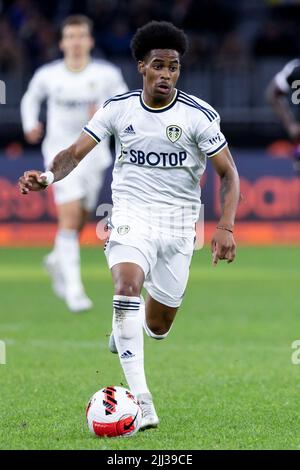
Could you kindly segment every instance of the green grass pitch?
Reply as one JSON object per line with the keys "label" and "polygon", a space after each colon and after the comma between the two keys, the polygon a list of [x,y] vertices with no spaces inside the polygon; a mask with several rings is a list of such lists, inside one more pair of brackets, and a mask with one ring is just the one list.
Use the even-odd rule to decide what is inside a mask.
{"label": "green grass pitch", "polygon": [[300,367],[292,364],[292,342],[300,337],[299,278],[300,251],[298,247],[240,247],[235,264],[229,265],[221,263],[215,268],[211,268],[209,248],[195,253],[185,298],[169,337],[164,341],[157,342],[145,336],[146,371],[161,423],[158,429],[146,431],[128,439],[97,439],[89,433],[85,420],[85,405],[92,394],[103,386],[126,384],[117,357],[107,350],[107,337],[111,328],[112,283],[101,248],[86,248],[82,250],[83,277],[89,294],[95,302],[95,307],[89,313],[78,315],[69,313],[62,302],[53,296],[49,281],[41,266],[42,256],[48,251],[44,249],[0,249],[0,339],[6,341],[7,365],[0,365],[0,449],[104,449],[108,450],[131,449],[300,449],[299,423]]}

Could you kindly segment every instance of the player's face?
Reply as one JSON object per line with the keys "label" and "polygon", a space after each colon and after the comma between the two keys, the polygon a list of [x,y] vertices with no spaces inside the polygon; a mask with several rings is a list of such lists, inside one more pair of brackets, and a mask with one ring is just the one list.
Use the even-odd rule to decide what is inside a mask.
{"label": "player's face", "polygon": [[60,44],[60,48],[65,56],[72,57],[85,57],[89,55],[91,50],[94,46],[94,42],[92,37],[90,33],[88,25],[83,24],[81,25],[68,25],[64,27],[63,32],[62,38]]}
{"label": "player's face", "polygon": [[169,49],[153,49],[147,56],[144,61],[140,61],[138,65],[139,71],[143,76],[144,80],[144,93],[155,101],[166,103],[171,100],[174,94],[174,90],[180,73],[180,59],[179,54],[177,51]]}

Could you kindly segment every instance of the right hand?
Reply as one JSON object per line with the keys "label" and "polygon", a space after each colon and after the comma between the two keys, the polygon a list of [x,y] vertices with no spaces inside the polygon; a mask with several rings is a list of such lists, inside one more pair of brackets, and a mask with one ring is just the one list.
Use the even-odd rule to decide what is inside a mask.
{"label": "right hand", "polygon": [[293,123],[289,125],[288,130],[289,135],[292,140],[298,142],[296,141],[300,141],[300,123],[297,123],[293,122]]}
{"label": "right hand", "polygon": [[25,195],[29,193],[31,191],[39,191],[44,189],[47,187],[46,182],[46,178],[40,176],[42,172],[37,170],[31,170],[25,172],[24,175],[19,178],[19,182],[18,183],[20,192]]}
{"label": "right hand", "polygon": [[28,143],[32,144],[36,144],[40,142],[42,138],[44,131],[44,127],[42,123],[40,122],[38,122],[36,126],[30,131],[25,133],[25,138]]}

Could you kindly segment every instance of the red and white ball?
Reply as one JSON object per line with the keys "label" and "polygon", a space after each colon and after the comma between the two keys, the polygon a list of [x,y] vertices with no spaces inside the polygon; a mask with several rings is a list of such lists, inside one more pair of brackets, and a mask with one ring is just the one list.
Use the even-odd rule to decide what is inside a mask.
{"label": "red and white ball", "polygon": [[128,437],[134,435],[139,429],[141,425],[142,413],[140,406],[136,398],[128,389],[118,386],[108,386],[96,392],[91,398],[86,409],[86,416],[89,429],[94,434],[101,437]]}

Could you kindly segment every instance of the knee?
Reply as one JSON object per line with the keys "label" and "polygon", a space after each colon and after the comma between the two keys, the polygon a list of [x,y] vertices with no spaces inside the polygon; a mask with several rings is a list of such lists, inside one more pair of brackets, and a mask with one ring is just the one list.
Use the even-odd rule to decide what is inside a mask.
{"label": "knee", "polygon": [[80,232],[83,227],[83,225],[75,218],[70,217],[68,218],[67,218],[62,221],[60,221],[58,226],[60,230],[70,230],[78,232]]}
{"label": "knee", "polygon": [[115,295],[119,295],[131,297],[131,296],[138,297],[140,296],[140,283],[134,280],[127,280],[121,279],[123,280],[118,280],[115,284]]}

